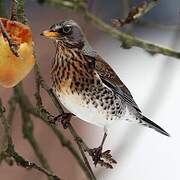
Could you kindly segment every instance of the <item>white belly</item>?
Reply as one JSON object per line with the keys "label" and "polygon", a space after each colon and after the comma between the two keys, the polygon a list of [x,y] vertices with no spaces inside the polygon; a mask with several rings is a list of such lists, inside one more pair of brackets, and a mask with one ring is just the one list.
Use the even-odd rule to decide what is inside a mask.
{"label": "white belly", "polygon": [[57,95],[64,107],[81,119],[89,123],[99,126],[103,127],[107,126],[113,122],[115,120],[120,119],[117,117],[110,117],[113,119],[108,119],[108,116],[107,111],[103,110],[101,107],[95,108],[95,107],[91,102],[88,104],[84,101],[82,96],[74,93],[75,94],[68,94],[60,93],[56,91],[56,93]]}

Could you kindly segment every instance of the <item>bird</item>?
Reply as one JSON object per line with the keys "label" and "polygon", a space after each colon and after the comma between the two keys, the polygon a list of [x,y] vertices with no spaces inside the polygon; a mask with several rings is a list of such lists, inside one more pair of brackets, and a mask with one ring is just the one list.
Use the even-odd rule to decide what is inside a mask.
{"label": "bird", "polygon": [[63,105],[67,109],[73,114],[82,120],[100,127],[104,128],[104,135],[100,148],[101,150],[107,136],[107,132],[110,125],[114,122],[129,121],[151,128],[160,133],[166,136],[171,136],[165,130],[143,115],[140,109],[134,100],[129,90],[121,80],[112,68],[91,46],[87,40],[86,37],[81,28],[74,20],[65,20],[52,25],[49,29],[42,32],[41,35],[51,39],[55,42],[56,50],[52,63],[51,72],[52,88],[58,99]]}

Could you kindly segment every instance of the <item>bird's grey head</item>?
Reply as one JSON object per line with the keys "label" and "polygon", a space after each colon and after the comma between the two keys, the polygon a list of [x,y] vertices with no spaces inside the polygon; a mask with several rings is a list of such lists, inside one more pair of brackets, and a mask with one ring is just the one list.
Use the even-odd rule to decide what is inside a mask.
{"label": "bird's grey head", "polygon": [[43,31],[42,35],[43,35],[49,38],[56,40],[56,42],[61,42],[65,45],[72,47],[84,48],[83,47],[86,41],[82,30],[80,27],[75,21],[71,20],[65,20],[67,21],[62,21],[59,23],[52,25],[49,30]]}

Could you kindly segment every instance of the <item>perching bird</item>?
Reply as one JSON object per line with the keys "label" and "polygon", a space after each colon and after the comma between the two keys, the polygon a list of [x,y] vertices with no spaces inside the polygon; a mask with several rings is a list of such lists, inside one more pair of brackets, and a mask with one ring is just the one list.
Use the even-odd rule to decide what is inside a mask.
{"label": "perching bird", "polygon": [[[79,25],[74,20],[68,20],[52,25],[49,30],[43,32],[42,35],[43,35],[56,41],[56,51],[54,59],[52,63],[51,75],[52,77],[52,86],[55,93],[60,101],[68,110],[81,119],[95,125],[103,127],[106,130],[108,125],[116,121],[121,121],[125,120],[149,127],[159,132],[164,135],[169,136],[169,134],[159,126],[144,116],[134,100],[129,90],[128,89],[119,78],[113,69],[92,49]],[[106,131],[105,133],[102,145],[103,144],[106,136]]]}

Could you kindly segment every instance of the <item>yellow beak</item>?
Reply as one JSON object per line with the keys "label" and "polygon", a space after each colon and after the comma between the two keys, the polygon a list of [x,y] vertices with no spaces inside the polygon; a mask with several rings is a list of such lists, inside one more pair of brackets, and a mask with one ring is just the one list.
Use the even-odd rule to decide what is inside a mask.
{"label": "yellow beak", "polygon": [[60,36],[60,33],[47,30],[44,31],[40,34],[42,35],[49,38],[53,39]]}

